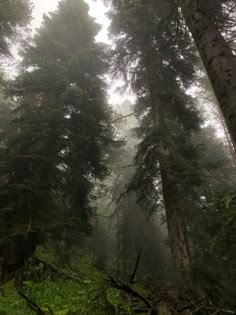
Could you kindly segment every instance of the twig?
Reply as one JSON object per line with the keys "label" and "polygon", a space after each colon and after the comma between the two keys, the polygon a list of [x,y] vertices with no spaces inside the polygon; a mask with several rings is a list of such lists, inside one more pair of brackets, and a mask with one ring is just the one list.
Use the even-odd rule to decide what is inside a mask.
{"label": "twig", "polygon": [[136,164],[132,164],[128,165],[121,168],[124,169],[134,167],[138,165]]}

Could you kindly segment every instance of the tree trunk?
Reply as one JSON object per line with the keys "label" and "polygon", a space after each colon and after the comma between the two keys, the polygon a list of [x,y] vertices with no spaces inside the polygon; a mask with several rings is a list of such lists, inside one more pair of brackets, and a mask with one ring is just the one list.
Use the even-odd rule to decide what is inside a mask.
{"label": "tree trunk", "polygon": [[[182,199],[178,192],[178,183],[172,172],[170,164],[170,158],[171,158],[169,149],[161,139],[158,148],[158,157],[161,175],[163,196],[166,214],[167,223],[170,246],[174,265],[176,271],[178,294],[183,295],[190,291],[192,287],[191,274],[191,263],[186,235],[186,225],[184,212],[183,208]],[[158,105],[153,108],[153,117],[154,123],[157,128],[160,126],[161,120],[163,123],[164,119],[161,113],[160,107]]]}
{"label": "tree trunk", "polygon": [[225,122],[224,117],[223,118],[220,112],[220,120],[222,127],[224,131],[226,143],[226,146],[228,150],[233,163],[234,167],[236,167],[236,153],[234,144],[232,140],[231,135],[230,135]]}
{"label": "tree trunk", "polygon": [[37,240],[37,235],[34,233],[29,233],[27,237],[24,235],[16,235],[8,239],[1,247],[0,259],[1,263],[0,268],[0,284],[4,283],[11,279],[20,268],[24,267],[24,265],[30,257],[32,257],[35,252],[36,248]]}
{"label": "tree trunk", "polygon": [[180,293],[184,293],[191,288],[191,265],[188,248],[188,243],[186,237],[186,226],[185,217],[183,209],[183,205],[178,195],[178,190],[176,181],[171,174],[171,170],[169,166],[169,162],[170,156],[168,148],[165,148],[163,144],[160,144],[159,153],[158,151],[162,183],[163,196],[165,205],[167,222],[169,237],[170,246],[175,267],[177,276],[177,282],[178,288]]}
{"label": "tree trunk", "polygon": [[198,0],[180,0],[180,4],[188,27],[194,39],[197,48],[199,52],[214,90],[216,96],[219,102],[220,107],[233,140],[236,144],[236,57],[223,37],[216,25],[213,24],[201,8],[198,7]]}

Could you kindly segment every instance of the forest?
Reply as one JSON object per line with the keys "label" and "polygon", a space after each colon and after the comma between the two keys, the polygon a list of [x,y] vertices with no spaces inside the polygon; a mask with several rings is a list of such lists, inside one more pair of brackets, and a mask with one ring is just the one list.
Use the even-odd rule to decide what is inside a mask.
{"label": "forest", "polygon": [[[32,31],[34,0],[0,0],[0,315],[180,315],[228,315],[236,313],[236,42],[236,0],[103,0],[110,23],[108,31],[111,44],[96,40],[102,26],[90,14],[88,0],[60,0],[55,11],[44,14],[41,26]],[[109,100],[109,91],[119,81],[116,91],[120,96],[115,103]]]}

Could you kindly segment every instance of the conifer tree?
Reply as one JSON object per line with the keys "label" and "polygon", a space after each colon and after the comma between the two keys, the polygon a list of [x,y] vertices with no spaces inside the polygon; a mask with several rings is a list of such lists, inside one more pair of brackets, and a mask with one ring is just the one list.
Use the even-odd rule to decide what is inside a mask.
{"label": "conifer tree", "polygon": [[[176,54],[176,38],[173,34],[174,28],[168,21],[159,16],[154,4],[148,6],[140,0],[135,6],[115,1],[111,15],[113,20],[112,30],[116,37],[117,50],[114,59],[117,68],[131,84],[138,95],[138,108],[143,121],[143,140],[137,158],[137,162],[140,170],[134,178],[131,188],[141,190],[140,200],[153,201],[151,209],[157,207],[154,196],[158,194],[156,186],[161,177],[162,192],[164,200],[171,250],[178,278],[179,289],[184,290],[191,286],[191,262],[186,235],[184,192],[189,185],[190,173],[195,173],[196,165],[194,161],[196,153],[188,140],[190,132],[199,128],[200,120],[196,111],[191,97],[186,95],[184,89],[192,83],[194,72],[190,60],[194,60],[189,40],[183,33],[178,35],[182,45]],[[141,23],[143,16],[148,17],[144,28]],[[193,187],[199,180],[196,173]],[[146,198],[143,192],[142,187],[146,193]]]}
{"label": "conifer tree", "polygon": [[[90,219],[93,212],[90,202],[94,185],[106,174],[105,159],[105,149],[111,140],[111,130],[109,122],[109,110],[106,104],[105,86],[101,78],[106,68],[106,58],[103,45],[95,43],[95,37],[98,31],[99,27],[88,14],[88,6],[81,0],[66,0],[60,2],[57,11],[45,17],[43,24],[36,34],[32,44],[27,45],[23,60],[24,70],[15,80],[9,83],[8,93],[18,99],[18,105],[16,111],[19,117],[13,123],[14,132],[7,140],[2,152],[1,175],[4,179],[1,183],[0,211],[3,225],[1,236],[5,250],[3,264],[6,268],[13,263],[8,261],[9,257],[14,257],[16,268],[23,264],[23,260],[33,253],[36,245],[41,241],[43,234],[61,242],[64,259],[64,263],[69,263],[71,247],[78,238],[78,233],[87,233],[91,230]],[[10,253],[9,241],[13,243],[12,251],[16,253],[16,246],[22,250],[19,258]],[[23,248],[28,246],[25,239],[33,244],[25,256]]]}

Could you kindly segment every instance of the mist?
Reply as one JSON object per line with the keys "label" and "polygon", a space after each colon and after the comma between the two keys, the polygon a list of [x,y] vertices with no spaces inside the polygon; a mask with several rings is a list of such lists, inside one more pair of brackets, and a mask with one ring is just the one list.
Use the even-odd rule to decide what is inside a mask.
{"label": "mist", "polygon": [[185,1],[129,1],[115,0],[99,1],[69,0],[53,1],[7,0],[0,4],[0,285],[0,314],[15,315],[31,314],[50,315],[156,314],[160,315],[185,314],[234,314],[236,305],[235,212],[236,159],[235,150],[236,133],[235,90],[236,77],[235,48],[235,4],[233,0]]}

